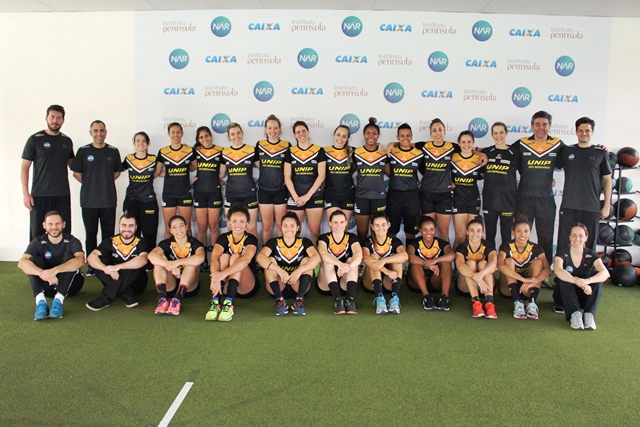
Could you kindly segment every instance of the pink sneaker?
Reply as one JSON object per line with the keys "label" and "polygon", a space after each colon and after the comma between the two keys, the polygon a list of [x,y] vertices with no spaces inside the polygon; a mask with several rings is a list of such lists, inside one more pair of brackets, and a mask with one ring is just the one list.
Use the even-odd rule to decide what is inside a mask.
{"label": "pink sneaker", "polygon": [[165,298],[159,298],[158,303],[158,304],[155,310],[155,314],[166,314],[169,307],[169,301]]}
{"label": "pink sneaker", "polygon": [[169,306],[166,312],[168,314],[176,316],[180,314],[181,301],[179,299],[173,298],[171,301]]}

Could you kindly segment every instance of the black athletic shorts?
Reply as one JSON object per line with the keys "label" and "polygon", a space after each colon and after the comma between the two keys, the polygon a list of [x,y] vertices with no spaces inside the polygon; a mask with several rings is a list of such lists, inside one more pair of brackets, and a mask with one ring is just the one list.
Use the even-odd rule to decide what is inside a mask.
{"label": "black athletic shorts", "polygon": [[439,193],[429,192],[422,192],[420,195],[420,201],[421,213],[424,215],[433,213],[440,214],[453,214],[453,197],[451,192],[443,192]]}
{"label": "black athletic shorts", "polygon": [[181,198],[168,197],[164,196],[162,198],[162,208],[185,207],[191,207],[193,204],[193,199],[190,193]]}
{"label": "black athletic shorts", "polygon": [[227,208],[231,207],[234,203],[241,203],[245,205],[249,209],[255,209],[258,207],[258,203],[257,199],[256,194],[247,197],[237,198],[233,198],[227,199],[224,203],[224,207]]}
{"label": "black athletic shorts", "polygon": [[304,206],[297,206],[294,201],[292,197],[289,197],[287,204],[287,209],[290,211],[301,211],[307,209],[311,209],[318,208],[322,209],[324,206],[323,196],[323,192],[316,192],[308,201]]}
{"label": "black athletic shorts", "polygon": [[268,190],[259,188],[257,196],[258,201],[260,204],[275,205],[280,205],[287,204],[289,197],[288,190],[285,188],[281,190]]}
{"label": "black athletic shorts", "polygon": [[223,203],[222,198],[222,192],[194,192],[194,202],[193,204],[196,209],[201,208],[221,208]]}
{"label": "black athletic shorts", "polygon": [[400,225],[402,220],[404,220],[404,232],[415,235],[417,230],[418,219],[420,215],[420,203],[419,196],[417,191],[408,191],[404,192],[398,191],[389,191],[387,198],[388,206],[386,212],[390,222],[390,226],[389,233],[395,235],[400,231]]}
{"label": "black athletic shorts", "polygon": [[453,214],[470,214],[479,215],[480,213],[480,202],[478,199],[477,203],[473,204],[455,204],[454,202]]}
{"label": "black athletic shorts", "polygon": [[325,191],[324,198],[324,209],[338,208],[344,211],[353,211],[355,206],[355,190],[350,193],[344,194],[332,194]]}
{"label": "black athletic shorts", "polygon": [[387,199],[372,199],[360,198],[356,197],[354,211],[356,215],[372,215],[377,212],[385,212],[387,207]]}

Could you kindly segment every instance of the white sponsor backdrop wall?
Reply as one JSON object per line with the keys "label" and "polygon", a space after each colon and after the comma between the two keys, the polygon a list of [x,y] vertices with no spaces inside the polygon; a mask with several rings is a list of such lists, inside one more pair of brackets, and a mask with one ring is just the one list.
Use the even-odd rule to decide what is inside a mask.
{"label": "white sponsor backdrop wall", "polygon": [[[640,90],[631,84],[640,56],[633,48],[640,40],[637,19],[623,19],[420,13],[317,11],[265,11],[185,12],[177,11],[168,13],[73,13],[0,15],[1,52],[10,60],[0,71],[4,88],[0,109],[5,184],[0,189],[0,196],[5,203],[0,260],[17,260],[27,243],[28,214],[22,203],[19,175],[20,156],[26,137],[45,126],[44,117],[47,105],[60,102],[68,111],[63,131],[73,138],[76,147],[89,142],[88,125],[96,117],[108,123],[108,142],[118,147],[123,155],[132,149],[131,137],[136,130],[145,130],[151,135],[153,151],[168,143],[164,127],[173,120],[186,124],[185,142],[192,143],[196,126],[207,125],[221,125],[227,119],[239,122],[245,130],[246,142],[253,143],[262,136],[262,119],[275,112],[286,127],[299,118],[309,121],[314,141],[321,145],[330,145],[332,131],[342,120],[360,131],[369,116],[376,116],[383,127],[381,142],[394,140],[396,125],[406,121],[414,127],[414,141],[428,138],[428,122],[436,116],[445,120],[450,139],[468,127],[477,132],[479,146],[491,145],[490,135],[481,136],[485,126],[499,119],[509,124],[512,141],[528,132],[529,117],[541,108],[555,115],[552,132],[571,144],[575,139],[571,129],[574,119],[585,114],[597,120],[596,137],[616,149],[626,144],[628,124],[634,119],[631,107]],[[72,181],[74,234],[85,239],[78,200],[79,185]],[[121,202],[127,182],[125,175],[117,182]],[[215,133],[215,142],[225,146],[227,136]],[[221,18],[211,25],[217,17],[225,17],[232,29],[223,37],[226,20]],[[354,146],[363,143],[360,132],[351,139]],[[190,58],[185,67],[180,55],[184,49]],[[291,131],[285,128],[283,138],[292,139]],[[531,93],[531,102],[526,106],[526,90]],[[358,19],[363,30],[356,36]],[[272,85],[274,95],[267,100]]]}

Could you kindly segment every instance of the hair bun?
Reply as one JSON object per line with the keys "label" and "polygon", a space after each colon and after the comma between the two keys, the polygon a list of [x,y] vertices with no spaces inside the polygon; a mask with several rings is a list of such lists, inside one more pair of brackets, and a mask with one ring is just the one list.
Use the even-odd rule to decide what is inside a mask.
{"label": "hair bun", "polygon": [[369,119],[369,123],[374,124],[378,123],[377,122],[377,119],[374,117],[370,117]]}

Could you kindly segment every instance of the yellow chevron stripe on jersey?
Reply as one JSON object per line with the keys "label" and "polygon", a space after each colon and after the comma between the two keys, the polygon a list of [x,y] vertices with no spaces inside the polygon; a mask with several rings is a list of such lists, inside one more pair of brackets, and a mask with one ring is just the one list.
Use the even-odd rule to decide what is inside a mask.
{"label": "yellow chevron stripe on jersey", "polygon": [[273,144],[266,140],[260,140],[258,143],[259,148],[263,151],[269,156],[272,157],[280,154],[286,151],[290,146],[290,142],[283,140],[279,140],[277,144]]}
{"label": "yellow chevron stripe on jersey", "polygon": [[371,166],[377,164],[381,159],[386,158],[387,155],[385,150],[379,148],[379,149],[373,152],[366,150],[365,146],[361,146],[355,149],[354,154],[361,160]]}
{"label": "yellow chevron stripe on jersey", "polygon": [[339,164],[342,163],[348,163],[348,161],[352,151],[352,147],[346,147],[346,149],[338,149],[332,146],[324,148],[325,155],[331,158],[334,162]]}
{"label": "yellow chevron stripe on jersey", "polygon": [[465,158],[459,153],[455,153],[452,157],[451,163],[453,167],[463,175],[467,175],[481,169],[480,157],[474,153],[470,158]]}
{"label": "yellow chevron stripe on jersey", "polygon": [[418,254],[421,258],[426,260],[435,258],[439,254],[441,250],[440,246],[438,241],[434,239],[434,241],[431,247],[426,247],[426,246],[422,238],[418,242],[419,247]]}
{"label": "yellow chevron stripe on jersey", "polygon": [[237,165],[247,159],[252,159],[255,153],[253,148],[245,144],[241,148],[235,149],[231,147],[223,148],[222,155],[232,163]]}
{"label": "yellow chevron stripe on jersey", "polygon": [[134,251],[140,241],[139,237],[135,237],[130,243],[126,244],[123,242],[120,235],[116,236],[112,237],[113,247],[116,252],[123,261],[128,261],[129,257],[134,254]]}
{"label": "yellow chevron stripe on jersey", "polygon": [[304,250],[304,246],[302,242],[302,238],[297,238],[292,246],[287,246],[282,238],[277,238],[277,246],[276,248],[279,255],[281,255],[282,259],[288,263],[295,262],[297,258],[301,255],[303,250]]}
{"label": "yellow chevron stripe on jersey", "polygon": [[154,167],[157,159],[155,155],[148,155],[143,159],[139,159],[135,157],[135,154],[131,153],[126,156],[127,161],[135,172],[142,173],[151,167]]}
{"label": "yellow chevron stripe on jersey", "polygon": [[245,246],[244,244],[246,240],[249,236],[246,234],[241,238],[239,242],[234,242],[233,237],[234,236],[230,233],[227,237],[228,241],[228,247],[231,254],[236,254],[241,255],[244,251]]}
{"label": "yellow chevron stripe on jersey", "polygon": [[160,150],[160,154],[166,162],[173,163],[173,164],[178,165],[187,157],[193,152],[192,148],[183,144],[179,150],[172,150],[170,146],[164,147]]}
{"label": "yellow chevron stripe on jersey", "polygon": [[313,159],[317,157],[319,152],[321,148],[317,145],[313,144],[307,149],[305,151],[298,146],[294,146],[290,148],[290,152],[292,156],[296,158],[295,159],[304,164]]}
{"label": "yellow chevron stripe on jersey", "polygon": [[329,243],[328,248],[331,253],[338,259],[340,259],[346,253],[349,248],[349,236],[345,233],[341,242],[337,242],[335,241],[332,233],[329,233],[328,237]]}
{"label": "yellow chevron stripe on jersey", "polygon": [[172,240],[171,245],[171,250],[174,256],[178,259],[183,259],[188,257],[191,253],[191,243],[187,242],[184,247],[180,249],[177,242]]}
{"label": "yellow chevron stripe on jersey", "polygon": [[532,256],[533,244],[529,242],[525,248],[522,252],[518,251],[515,243],[510,243],[509,246],[511,254],[511,258],[512,258],[517,266],[521,267],[527,264],[531,261]]}
{"label": "yellow chevron stripe on jersey", "polygon": [[483,244],[481,244],[477,251],[473,252],[469,244],[467,244],[468,253],[467,256],[467,260],[476,261],[480,261],[484,259],[485,257],[486,246]]}
{"label": "yellow chevron stripe on jersey", "polygon": [[403,165],[403,166],[419,159],[425,155],[422,151],[415,148],[413,148],[409,151],[403,151],[397,148],[391,156],[399,163]]}
{"label": "yellow chevron stripe on jersey", "polygon": [[215,145],[213,145],[213,146],[209,148],[205,148],[201,146],[195,148],[195,149],[205,161],[209,161],[216,157],[216,156],[223,151],[222,147],[219,147]]}
{"label": "yellow chevron stripe on jersey", "polygon": [[370,238],[374,252],[380,256],[380,258],[384,258],[392,255],[392,238],[388,236],[383,244],[378,244],[375,237],[371,236]]}
{"label": "yellow chevron stripe on jersey", "polygon": [[437,161],[446,156],[450,154],[454,151],[454,146],[452,142],[445,141],[442,146],[436,146],[433,141],[428,141],[424,146],[423,150],[427,156],[436,161]]}
{"label": "yellow chevron stripe on jersey", "polygon": [[534,154],[539,157],[543,157],[548,153],[554,150],[558,145],[562,143],[560,139],[556,137],[549,136],[547,141],[541,142],[536,142],[533,137],[524,137],[520,139],[520,141],[524,147]]}

